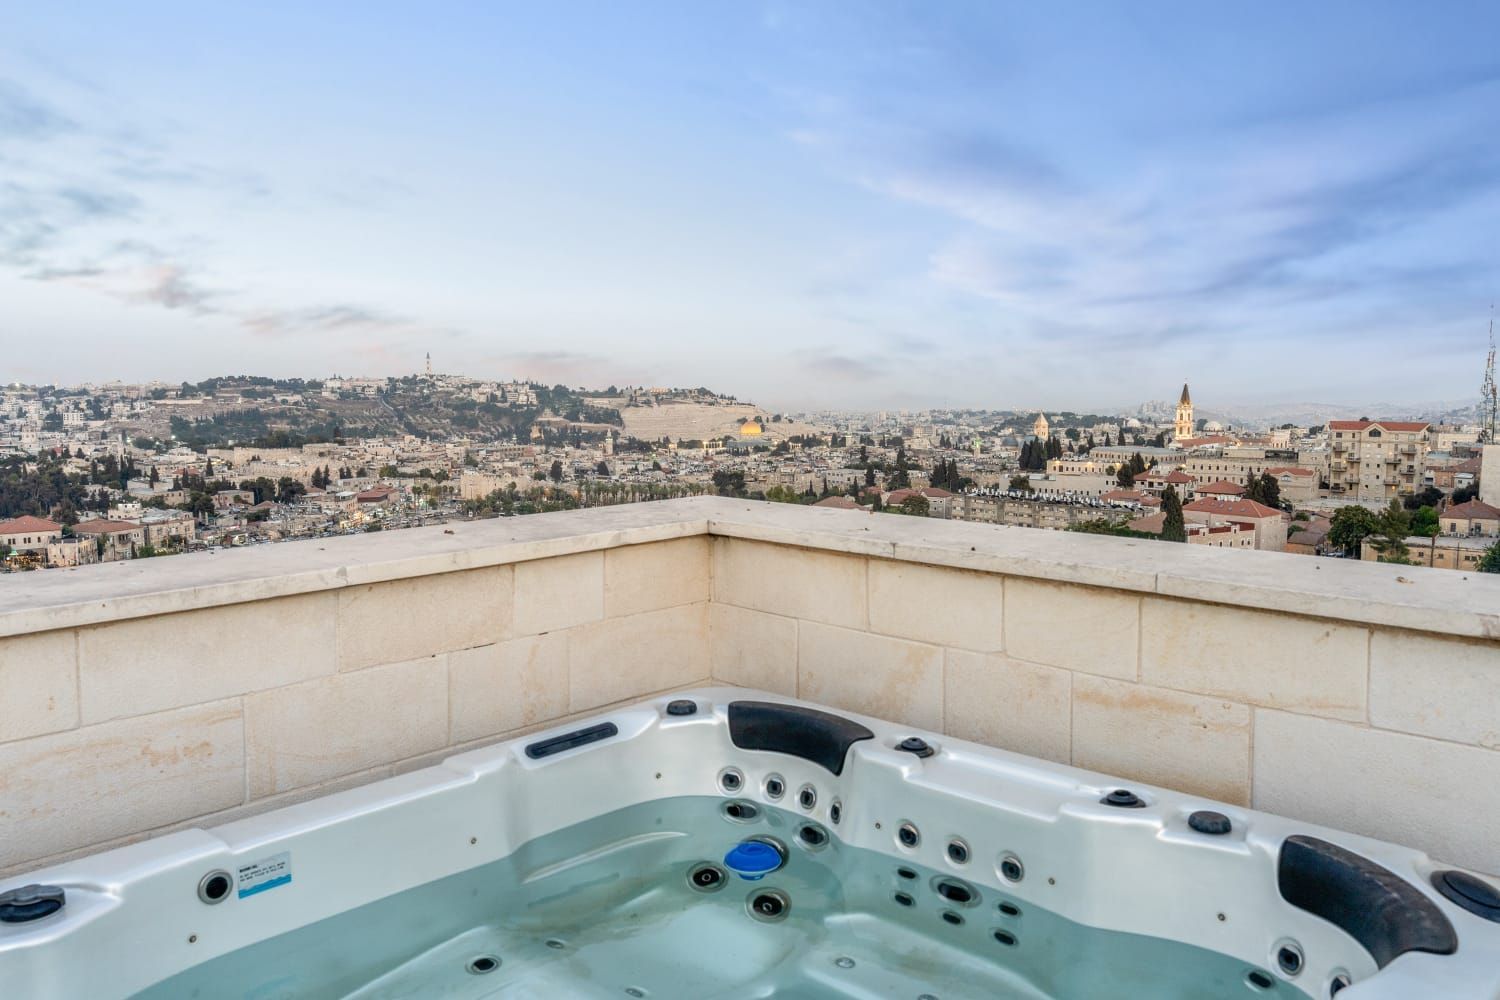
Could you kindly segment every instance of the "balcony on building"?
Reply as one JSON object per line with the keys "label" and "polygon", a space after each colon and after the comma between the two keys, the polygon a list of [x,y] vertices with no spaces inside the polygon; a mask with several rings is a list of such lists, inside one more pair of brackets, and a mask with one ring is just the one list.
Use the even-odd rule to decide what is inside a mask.
{"label": "balcony on building", "polygon": [[446,756],[655,694],[710,683],[758,688],[1074,765],[1412,845],[1454,864],[1500,873],[1500,843],[1480,817],[1500,815],[1500,747],[1492,707],[1500,702],[1500,580],[1463,572],[719,498],[697,498],[439,526],[26,574],[0,579],[0,875],[188,827],[213,825],[429,765]]}

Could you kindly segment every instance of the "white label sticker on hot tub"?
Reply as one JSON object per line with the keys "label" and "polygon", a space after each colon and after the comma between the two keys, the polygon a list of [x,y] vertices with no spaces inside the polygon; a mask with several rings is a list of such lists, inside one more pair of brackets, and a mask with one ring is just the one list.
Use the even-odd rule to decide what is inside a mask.
{"label": "white label sticker on hot tub", "polygon": [[283,852],[248,864],[242,865],[237,869],[238,881],[238,898],[243,898],[288,884],[292,881],[292,872],[289,852]]}

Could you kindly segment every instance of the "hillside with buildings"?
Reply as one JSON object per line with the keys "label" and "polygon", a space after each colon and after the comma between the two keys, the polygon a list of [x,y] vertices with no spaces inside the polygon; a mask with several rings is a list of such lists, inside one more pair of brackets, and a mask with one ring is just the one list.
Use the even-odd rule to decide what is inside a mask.
{"label": "hillside with buildings", "polygon": [[426,373],[399,378],[284,380],[239,376],[181,385],[10,386],[0,391],[0,556],[6,569],[30,569],[427,524],[458,518],[502,516],[708,493],[828,507],[1253,549],[1475,569],[1500,560],[1500,449],[1482,446],[1483,426],[1363,417],[1257,429],[1201,416],[1186,384],[1175,402],[1130,415],[1002,410],[775,413],[707,389],[615,388],[599,391]]}

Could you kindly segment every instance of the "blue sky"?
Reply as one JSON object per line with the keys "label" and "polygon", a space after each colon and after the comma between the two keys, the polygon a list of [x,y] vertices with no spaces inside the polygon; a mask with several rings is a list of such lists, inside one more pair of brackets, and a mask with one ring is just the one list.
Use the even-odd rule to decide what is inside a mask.
{"label": "blue sky", "polygon": [[396,374],[416,370],[429,350],[440,370],[568,382],[705,385],[774,406],[1105,408],[1173,396],[1187,378],[1199,402],[1466,400],[1476,392],[1488,312],[1500,275],[1500,6],[1492,4],[608,4],[40,4],[0,3],[0,380],[198,379],[217,374]]}

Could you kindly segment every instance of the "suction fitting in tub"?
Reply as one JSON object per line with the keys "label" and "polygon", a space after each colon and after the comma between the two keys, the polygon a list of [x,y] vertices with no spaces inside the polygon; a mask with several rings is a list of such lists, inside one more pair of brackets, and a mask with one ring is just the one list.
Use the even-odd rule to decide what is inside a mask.
{"label": "suction fitting in tub", "polygon": [[1271,975],[1257,968],[1248,972],[1245,977],[1245,982],[1254,990],[1258,992],[1265,992],[1274,988],[1276,984]]}
{"label": "suction fitting in tub", "polygon": [[934,882],[934,891],[942,898],[951,904],[964,907],[975,906],[980,902],[980,894],[974,887],[963,881],[949,877],[941,877]]}
{"label": "suction fitting in tub", "polygon": [[720,809],[721,813],[729,820],[739,823],[752,823],[760,816],[760,808],[753,803],[745,800],[731,800],[723,804]]}
{"label": "suction fitting in tub", "polygon": [[747,901],[747,909],[751,916],[763,922],[776,922],[786,918],[791,906],[790,899],[783,892],[773,889],[764,889],[751,894]]}
{"label": "suction fitting in tub", "polygon": [[691,888],[698,892],[707,893],[717,892],[727,884],[728,876],[724,869],[714,864],[707,862],[701,862],[693,866],[688,875],[688,882]]}
{"label": "suction fitting in tub", "polygon": [[691,700],[684,699],[670,701],[666,708],[666,713],[671,716],[690,716],[696,714],[698,710],[697,703]]}
{"label": "suction fitting in tub", "polygon": [[0,893],[0,922],[11,923],[25,923],[51,915],[64,907],[66,901],[65,890],[60,886],[30,884]]}
{"label": "suction fitting in tub", "polygon": [[227,870],[218,869],[205,874],[198,884],[197,893],[198,897],[203,903],[211,905],[220,903],[227,899],[233,887],[233,878]]}
{"label": "suction fitting in tub", "polygon": [[501,965],[501,960],[498,956],[490,955],[481,955],[473,958],[466,963],[465,968],[470,975],[482,975],[490,973],[498,969]]}
{"label": "suction fitting in tub", "polygon": [[1304,953],[1299,943],[1291,939],[1283,939],[1275,944],[1274,955],[1278,969],[1288,978],[1293,978],[1300,974],[1305,964]]}
{"label": "suction fitting in tub", "polygon": [[724,867],[746,881],[757,881],[783,867],[787,860],[787,848],[771,837],[757,837],[742,841],[725,854],[723,861]]}
{"label": "suction fitting in tub", "polygon": [[797,841],[810,850],[818,850],[826,846],[829,841],[829,834],[824,828],[815,823],[804,823],[797,832]]}
{"label": "suction fitting in tub", "polygon": [[805,784],[799,789],[797,803],[804,811],[811,811],[816,806],[817,800],[817,792],[815,787],[810,784]]}

